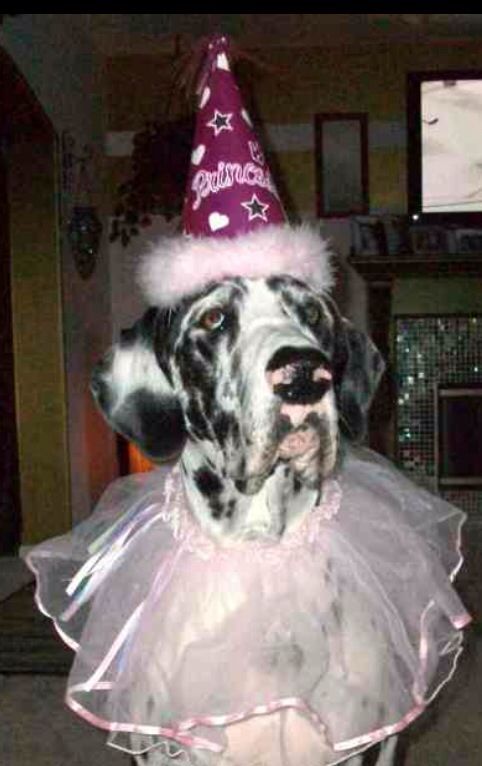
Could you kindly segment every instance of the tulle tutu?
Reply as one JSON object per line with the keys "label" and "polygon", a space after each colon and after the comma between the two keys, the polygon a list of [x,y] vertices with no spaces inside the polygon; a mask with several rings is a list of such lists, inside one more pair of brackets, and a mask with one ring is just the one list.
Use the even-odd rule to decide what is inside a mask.
{"label": "tulle tutu", "polygon": [[382,458],[366,450],[349,450],[338,475],[324,484],[321,505],[278,542],[246,542],[221,546],[210,540],[189,515],[178,466],[118,480],[109,487],[92,516],[69,534],[43,543],[29,553],[28,562],[38,579],[37,600],[41,609],[54,620],[61,637],[77,652],[68,682],[67,701],[71,708],[91,723],[110,731],[109,744],[137,754],[156,747],[168,763],[174,757],[188,763],[318,766],[335,763],[400,730],[418,716],[453,673],[461,648],[462,628],[470,619],[450,583],[461,565],[460,534],[464,513],[414,485]]}

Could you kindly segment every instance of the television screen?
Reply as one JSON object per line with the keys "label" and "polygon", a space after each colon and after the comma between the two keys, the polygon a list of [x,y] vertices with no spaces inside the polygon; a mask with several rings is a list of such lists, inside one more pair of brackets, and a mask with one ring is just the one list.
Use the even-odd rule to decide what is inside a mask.
{"label": "television screen", "polygon": [[448,218],[469,223],[482,220],[482,72],[428,72],[409,75],[408,84],[408,165],[410,213]]}
{"label": "television screen", "polygon": [[482,387],[473,387],[439,386],[437,393],[437,409],[436,447],[438,484],[443,487],[468,486],[482,486]]}

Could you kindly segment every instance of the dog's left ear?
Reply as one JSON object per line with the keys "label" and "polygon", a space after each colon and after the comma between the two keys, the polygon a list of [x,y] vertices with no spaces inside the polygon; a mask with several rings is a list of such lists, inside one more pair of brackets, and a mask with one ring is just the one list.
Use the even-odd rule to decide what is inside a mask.
{"label": "dog's left ear", "polygon": [[112,428],[136,444],[146,456],[155,461],[161,461],[174,457],[182,449],[186,435],[181,405],[171,386],[167,372],[161,368],[160,359],[166,341],[162,318],[158,309],[150,309],[132,328],[122,331],[120,340],[110,350],[93,371],[91,379],[91,389],[97,404]]}
{"label": "dog's left ear", "polygon": [[385,367],[383,359],[375,345],[365,333],[359,331],[346,319],[337,314],[335,321],[335,339],[334,372],[335,390],[340,420],[340,430],[351,440],[358,441],[364,438],[367,429],[368,413],[370,405]]}

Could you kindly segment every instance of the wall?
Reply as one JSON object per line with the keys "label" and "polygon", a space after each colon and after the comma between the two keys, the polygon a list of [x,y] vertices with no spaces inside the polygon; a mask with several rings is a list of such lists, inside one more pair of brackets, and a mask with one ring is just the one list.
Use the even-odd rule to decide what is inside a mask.
{"label": "wall", "polygon": [[[445,43],[427,45],[414,44],[314,49],[279,48],[253,52],[267,67],[241,63],[238,68],[238,78],[251,111],[261,122],[271,157],[291,209],[303,217],[314,218],[316,213],[313,118],[317,112],[367,112],[369,116],[369,168],[371,213],[388,212],[402,213],[406,211],[406,150],[405,89],[407,72],[419,70],[482,67],[482,47],[476,43]],[[116,186],[127,178],[130,170],[129,155],[132,132],[141,128],[146,120],[164,119],[170,96],[175,60],[164,52],[157,55],[126,55],[108,59],[106,63],[106,97],[108,138],[107,183],[114,204]],[[325,232],[332,238],[340,256],[339,265],[342,282],[340,292],[346,313],[363,327],[366,321],[364,283],[345,265],[350,243],[349,223],[340,220],[325,222]],[[451,288],[467,294],[475,287],[472,281],[458,278],[451,281]],[[397,299],[411,291],[411,286],[400,283],[396,288]],[[176,112],[183,108],[181,98],[175,98],[174,103]],[[131,260],[136,257],[134,245],[129,254]],[[120,260],[114,266],[122,268]]]}
{"label": "wall", "polygon": [[[281,72],[279,82],[276,87],[268,73],[257,77],[252,74],[245,79],[253,88],[260,115],[268,123],[298,123],[310,122],[315,112],[367,112],[370,120],[370,203],[372,210],[387,209],[403,211],[405,207],[406,162],[405,147],[405,97],[406,75],[411,71],[445,68],[474,68],[482,66],[482,49],[477,43],[461,44],[447,42],[435,45],[408,45],[372,46],[300,51],[298,55],[281,49],[269,52],[269,64]],[[283,163],[287,177],[287,183],[298,202],[298,207],[312,206],[314,199],[314,180],[312,151],[306,151],[301,158],[296,152],[284,152]],[[301,191],[294,181],[301,176],[307,182],[311,178],[311,185]]]}
{"label": "wall", "polygon": [[[373,210],[386,209],[403,211],[405,207],[405,81],[407,72],[426,69],[482,67],[482,48],[476,43],[443,43],[436,45],[404,45],[352,47],[325,49],[268,49],[254,54],[268,67],[240,64],[239,79],[246,99],[267,128],[268,137],[278,149],[277,157],[286,187],[298,212],[315,214],[315,200],[312,122],[316,112],[368,112],[370,121],[370,202]],[[141,128],[145,120],[163,117],[169,96],[174,59],[162,54],[147,56],[124,56],[108,59],[106,66],[106,106],[109,131],[130,131]],[[118,180],[122,162],[110,162],[111,181]]]}
{"label": "wall", "polygon": [[[67,432],[70,485],[71,519],[75,522],[89,514],[94,501],[115,471],[115,454],[113,437],[94,408],[88,390],[90,368],[111,341],[109,266],[105,237],[96,270],[88,281],[83,281],[77,273],[65,239],[65,220],[62,228],[60,266],[63,294],[62,318],[65,355],[65,389],[68,427]],[[106,203],[103,197],[100,168],[103,151],[104,130],[101,80],[103,63],[96,58],[86,34],[87,17],[82,14],[29,14],[6,20],[0,32],[0,44],[9,54],[32,88],[52,123],[59,138],[64,130],[71,131],[79,154],[85,144],[90,144],[99,160],[93,182],[93,201],[98,204],[103,216]],[[53,463],[57,458],[50,453],[47,431],[43,435],[46,459],[50,454]],[[25,371],[27,360],[18,360]],[[29,384],[35,386],[34,372]],[[32,536],[36,537],[43,532],[36,530]],[[69,214],[64,205],[64,217]]]}
{"label": "wall", "polygon": [[442,279],[406,279],[395,284],[393,295],[392,314],[455,314],[482,313],[482,292],[480,279],[476,278],[459,279],[446,278]]}
{"label": "wall", "polygon": [[49,125],[41,124],[23,136],[16,134],[10,143],[8,153],[8,185],[12,312],[18,454],[19,458],[22,542],[35,542],[41,540],[44,533],[51,535],[70,528],[69,488],[63,339],[62,334],[61,279],[57,231],[55,137]]}
{"label": "wall", "polygon": [[[282,50],[271,52],[270,63],[286,75],[276,92],[267,75],[251,82],[260,113],[267,122],[308,122],[315,112],[367,112],[369,116],[369,156],[370,208],[372,213],[385,212],[406,213],[406,77],[408,72],[433,69],[482,68],[482,47],[477,43],[456,43],[448,42],[430,45],[396,45],[319,51],[311,50],[296,56]],[[450,279],[402,280],[395,283],[393,311],[421,313],[480,310],[481,302],[479,280],[459,278]],[[314,209],[315,194],[312,147],[306,152],[285,151],[280,156],[287,186],[299,210]],[[347,283],[350,294],[348,313],[361,314],[351,302],[364,294],[363,286],[349,275]]]}

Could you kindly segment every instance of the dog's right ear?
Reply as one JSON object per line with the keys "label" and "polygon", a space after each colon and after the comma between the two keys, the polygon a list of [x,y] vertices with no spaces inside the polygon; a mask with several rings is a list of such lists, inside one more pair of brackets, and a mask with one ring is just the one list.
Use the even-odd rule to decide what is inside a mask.
{"label": "dog's right ear", "polygon": [[98,406],[113,429],[135,443],[146,456],[155,461],[162,461],[173,457],[182,449],[186,434],[182,409],[166,375],[160,367],[154,348],[163,342],[159,310],[150,308],[132,328],[122,331],[120,341],[112,347],[94,370],[91,379],[91,389]]}

